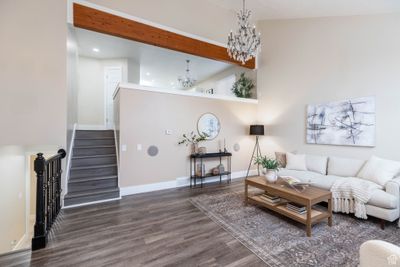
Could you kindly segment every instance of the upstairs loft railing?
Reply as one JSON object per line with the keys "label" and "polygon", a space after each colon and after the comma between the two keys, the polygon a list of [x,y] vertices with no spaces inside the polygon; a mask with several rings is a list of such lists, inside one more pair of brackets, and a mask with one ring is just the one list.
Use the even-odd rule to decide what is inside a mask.
{"label": "upstairs loft railing", "polygon": [[48,159],[43,158],[43,153],[38,153],[34,163],[34,170],[37,176],[36,212],[36,219],[34,229],[34,235],[32,239],[32,250],[37,250],[45,247],[47,243],[47,236],[61,209],[61,184],[62,164],[62,160],[66,155],[65,149],[59,149],[57,154]]}

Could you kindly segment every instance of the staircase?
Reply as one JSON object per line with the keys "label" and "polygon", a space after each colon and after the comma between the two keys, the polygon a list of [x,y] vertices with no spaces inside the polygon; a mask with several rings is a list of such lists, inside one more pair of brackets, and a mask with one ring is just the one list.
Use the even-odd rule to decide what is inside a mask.
{"label": "staircase", "polygon": [[118,174],[116,152],[114,134],[114,130],[77,130],[75,136],[68,185],[68,192],[64,199],[64,206],[69,206],[104,200],[119,198],[118,178]]}

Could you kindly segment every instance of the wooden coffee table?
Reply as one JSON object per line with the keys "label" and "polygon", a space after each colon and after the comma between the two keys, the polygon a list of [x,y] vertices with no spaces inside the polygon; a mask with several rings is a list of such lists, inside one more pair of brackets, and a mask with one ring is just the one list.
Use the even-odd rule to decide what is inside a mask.
{"label": "wooden coffee table", "polygon": [[[332,192],[311,186],[307,187],[303,192],[299,192],[279,181],[276,183],[268,183],[265,178],[261,176],[256,177],[250,177],[245,180],[245,202],[246,204],[250,203],[262,206],[270,210],[272,210],[282,215],[290,218],[307,226],[306,227],[307,236],[311,238],[311,229],[312,225],[328,218],[328,225],[332,227]],[[257,195],[249,196],[248,191],[249,186],[255,187],[264,191],[271,195],[278,196],[282,198],[281,202],[273,204],[266,201]],[[307,212],[303,214],[299,214],[286,208],[286,202],[293,202],[302,205],[306,207]],[[327,210],[317,209],[313,207],[314,205],[327,200],[328,206]]]}

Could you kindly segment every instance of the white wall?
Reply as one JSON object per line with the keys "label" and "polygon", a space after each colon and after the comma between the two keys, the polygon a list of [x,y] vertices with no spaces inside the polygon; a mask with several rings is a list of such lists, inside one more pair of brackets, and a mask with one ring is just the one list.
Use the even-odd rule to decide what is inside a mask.
{"label": "white wall", "polygon": [[122,68],[122,82],[127,82],[128,78],[128,59],[106,59],[104,60],[80,56],[79,58],[78,71],[78,75],[79,79],[78,84],[78,123],[82,125],[105,125],[105,105],[104,82],[104,71],[105,67],[111,67],[118,66]]}
{"label": "white wall", "polygon": [[2,215],[0,217],[0,254],[8,252],[13,249],[12,242],[18,243],[23,237],[25,233],[26,213],[26,172],[24,149],[22,147],[12,146],[2,146],[0,149],[0,168],[1,172],[0,179],[0,211]]}
{"label": "white wall", "polygon": [[127,79],[128,83],[132,83],[139,84],[140,82],[140,63],[130,58],[128,58],[127,61],[128,68],[127,73]]}
{"label": "white wall", "polygon": [[74,124],[78,122],[78,47],[75,35],[74,28],[70,25],[68,26],[67,45],[67,87],[68,91],[67,106],[67,152],[69,150]]}
{"label": "white wall", "polygon": [[1,101],[0,110],[1,131],[0,136],[0,144],[38,145],[55,145],[65,147],[66,142],[67,110],[66,61],[66,41],[67,37],[66,16],[66,0],[57,1],[49,0],[28,1],[18,0],[1,0],[0,5],[0,41],[1,45],[0,54],[0,97]]}
{"label": "white wall", "polygon": [[[398,140],[400,125],[397,118],[400,113],[400,14],[390,15],[340,17],[270,21],[259,22],[262,38],[263,48],[259,62],[258,80],[259,106],[259,120],[267,125],[267,137],[262,138],[262,150],[270,154],[277,150],[290,151],[295,150],[303,152],[351,157],[367,158],[372,154],[384,157],[400,160],[400,144]],[[321,145],[309,145],[305,144],[306,105],[358,97],[376,96],[376,148],[367,148]]]}

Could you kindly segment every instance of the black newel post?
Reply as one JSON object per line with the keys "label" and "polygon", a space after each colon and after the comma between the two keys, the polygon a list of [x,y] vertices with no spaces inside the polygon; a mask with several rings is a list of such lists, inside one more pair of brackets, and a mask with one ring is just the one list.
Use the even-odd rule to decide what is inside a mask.
{"label": "black newel post", "polygon": [[47,242],[46,230],[45,219],[45,204],[46,186],[44,181],[46,161],[42,153],[38,153],[36,158],[34,162],[34,169],[37,175],[37,184],[36,207],[36,219],[34,229],[34,236],[32,240],[32,250],[36,250],[45,247]]}

